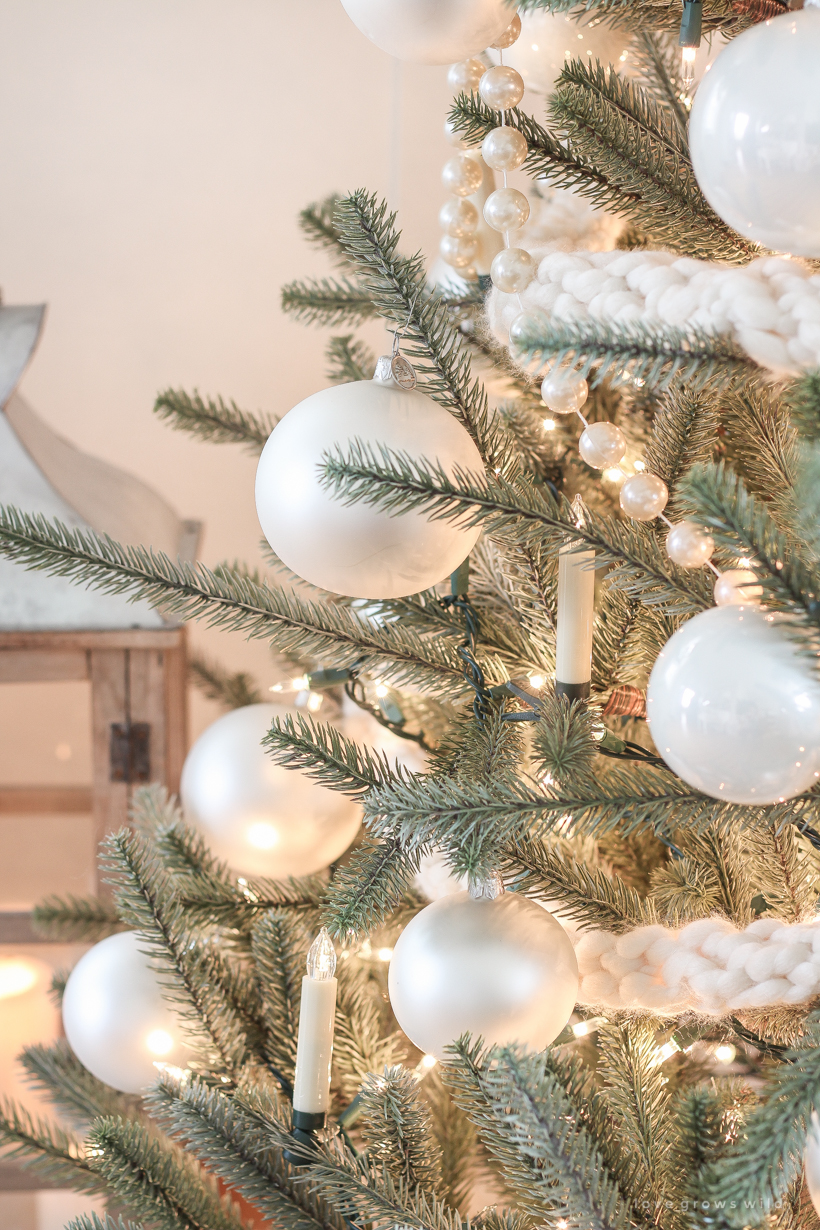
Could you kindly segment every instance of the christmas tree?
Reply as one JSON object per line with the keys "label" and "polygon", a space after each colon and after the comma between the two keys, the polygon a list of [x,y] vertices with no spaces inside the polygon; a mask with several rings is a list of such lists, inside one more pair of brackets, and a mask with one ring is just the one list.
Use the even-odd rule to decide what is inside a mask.
{"label": "christmas tree", "polygon": [[[132,828],[109,837],[102,851],[111,897],[44,901],[36,923],[52,939],[92,942],[133,930],[186,1034],[190,1063],[163,1065],[145,1097],[119,1092],[85,1068],[67,1042],[28,1048],[21,1060],[34,1086],[50,1097],[62,1121],[49,1125],[7,1105],[0,1118],[0,1142],[47,1179],[108,1197],[110,1214],[74,1222],[75,1230],[228,1230],[265,1224],[285,1230],[454,1230],[487,1198],[475,1221],[486,1230],[815,1226],[818,1222],[802,1167],[819,1092],[820,788],[818,720],[820,392],[816,250],[742,232],[725,220],[689,123],[695,89],[683,74],[701,35],[774,38],[787,6],[778,0],[686,0],[643,0],[544,0],[529,7],[622,30],[632,73],[568,55],[542,118],[519,111],[510,70],[458,95],[449,119],[456,140],[473,149],[501,130],[501,166],[525,166],[540,206],[600,211],[614,237],[609,251],[527,239],[518,219],[495,228],[524,236],[485,277],[470,270],[470,209],[453,204],[446,219],[461,280],[430,281],[422,257],[402,254],[399,220],[366,189],[307,208],[301,225],[341,272],[284,288],[283,309],[310,324],[347,329],[380,317],[395,334],[394,356],[379,361],[351,331],[330,338],[327,375],[354,399],[365,386],[429,399],[457,424],[481,465],[446,464],[428,437],[413,450],[356,433],[322,453],[319,481],[324,496],[382,526],[432,525],[437,541],[468,542],[469,557],[448,582],[397,596],[320,589],[271,551],[267,576],[233,563],[211,571],[5,508],[0,517],[0,551],[11,560],[270,643],[287,675],[338,715],[343,698],[427,753],[423,771],[411,771],[307,710],[274,721],[264,741],[273,762],[360,803],[365,827],[352,851],[323,874],[277,881],[236,876],[158,787],[136,792]],[[447,958],[449,903],[484,920],[510,901],[555,960],[539,972],[538,1007],[485,1036],[467,1027],[458,1037],[400,985],[399,957],[432,909],[445,924],[429,943],[416,991],[472,1002],[464,1020],[491,1020],[510,987],[491,950],[496,934],[473,930],[474,963],[442,990],[431,985]],[[293,1104],[304,962],[313,981],[337,993],[329,1113]],[[276,423],[227,402],[169,389],[155,409],[173,428],[261,453]],[[254,680],[196,661],[195,680],[229,710],[260,701]],[[418,876],[433,855],[470,888],[428,906]],[[474,187],[469,152],[447,172],[461,201]],[[505,185],[496,210],[524,209]],[[712,736],[697,742],[694,709]]]}

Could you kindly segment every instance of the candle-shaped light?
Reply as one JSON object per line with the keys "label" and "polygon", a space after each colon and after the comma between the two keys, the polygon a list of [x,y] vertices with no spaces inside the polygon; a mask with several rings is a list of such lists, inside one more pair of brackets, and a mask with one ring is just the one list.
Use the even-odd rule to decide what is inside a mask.
{"label": "candle-shaped light", "polygon": [[[300,1143],[310,1145],[315,1131],[325,1126],[330,1097],[330,1082],[337,986],[335,975],[336,954],[328,932],[323,927],[309,950],[307,958],[307,975],[303,976],[293,1099],[293,1135]],[[286,1154],[287,1159],[297,1164],[306,1162],[303,1154]]]}
{"label": "candle-shaped light", "polygon": [[[592,565],[595,554],[593,550],[577,550],[578,544],[570,542],[559,550],[556,646],[556,693],[572,699],[581,699],[589,696],[591,675],[592,632],[595,574]],[[580,526],[582,522],[582,509],[578,501],[572,504]]]}

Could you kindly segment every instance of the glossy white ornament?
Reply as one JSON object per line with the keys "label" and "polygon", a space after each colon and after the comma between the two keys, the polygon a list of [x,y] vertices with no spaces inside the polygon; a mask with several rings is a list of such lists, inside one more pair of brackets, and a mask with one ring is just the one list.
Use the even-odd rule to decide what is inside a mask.
{"label": "glossy white ornament", "polygon": [[481,150],[484,161],[493,169],[499,171],[512,171],[521,166],[526,159],[528,151],[526,139],[520,131],[507,125],[492,129],[483,140]]}
{"label": "glossy white ornament", "polygon": [[478,540],[479,528],[464,528],[413,510],[396,516],[361,502],[346,505],[321,486],[319,472],[323,452],[340,449],[347,453],[354,439],[441,464],[451,476],[456,465],[479,476],[485,472],[477,448],[463,426],[446,410],[417,389],[409,391],[376,380],[347,383],[323,390],[302,401],[277,424],[260,457],[255,483],[258,518],[269,544],[291,570],[318,587],[351,597],[382,598],[406,596],[428,588],[453,573]]}
{"label": "glossy white ornament", "polygon": [[574,1007],[578,988],[578,968],[572,944],[558,921],[536,903],[516,893],[505,893],[495,899],[473,899],[467,891],[444,896],[419,912],[404,929],[395,945],[387,982],[392,1007],[401,1028],[418,1048],[445,1061],[446,1047],[466,1031],[492,1045],[519,1042],[541,1051],[562,1031]]}
{"label": "glossy white ornament", "polygon": [[518,314],[511,323],[509,330],[509,336],[511,347],[520,350],[526,348],[530,339],[537,336],[540,331],[550,329],[550,320],[544,311],[538,308],[531,308]]}
{"label": "glossy white ornament", "polygon": [[289,711],[284,706],[262,703],[235,709],[217,719],[198,738],[187,755],[182,772],[180,792],[186,819],[201,832],[211,850],[236,870],[247,875],[280,878],[312,874],[325,868],[348,848],[359,830],[361,811],[353,801],[316,783],[303,773],[275,765],[260,743],[276,717],[285,717]]}
{"label": "glossy white ornament", "polygon": [[672,526],[666,538],[666,548],[669,558],[678,565],[687,568],[699,568],[710,559],[714,549],[714,538],[693,522],[684,521]]}
{"label": "glossy white ornament", "polygon": [[480,161],[466,153],[459,153],[448,160],[442,170],[442,182],[445,189],[459,196],[466,197],[478,191],[483,181],[483,172]]}
{"label": "glossy white ornament", "polygon": [[739,233],[767,247],[804,256],[820,257],[820,92],[816,86],[820,58],[820,9],[808,6],[752,27],[726,45],[697,89],[690,117],[689,140],[694,171],[702,191],[719,216]]}
{"label": "glossy white ornament", "polygon": [[469,235],[462,237],[457,237],[450,235],[444,235],[440,242],[440,255],[447,263],[455,268],[465,268],[470,266],[478,250],[478,238],[474,235]]}
{"label": "glossy white ornament", "polygon": [[525,195],[516,189],[508,187],[498,189],[490,194],[485,202],[483,212],[485,221],[496,231],[503,232],[519,229],[527,221],[530,211],[529,204]]}
{"label": "glossy white ornament", "polygon": [[414,63],[447,64],[465,59],[480,52],[503,34],[510,24],[510,10],[504,0],[342,0],[343,7],[359,30],[379,48],[398,59]]}
{"label": "glossy white ornament", "polygon": [[496,50],[503,50],[508,48],[514,44],[520,36],[522,25],[520,16],[516,14],[504,32],[489,45]]}
{"label": "glossy white ornament", "polygon": [[494,286],[506,293],[521,293],[529,284],[536,272],[536,263],[530,253],[521,248],[505,248],[496,254],[491,265],[491,278]]}
{"label": "glossy white ornament", "polygon": [[442,228],[449,235],[461,238],[474,234],[479,224],[479,214],[474,204],[465,198],[452,198],[444,203],[439,214],[439,221]]}
{"label": "glossy white ornament", "polygon": [[486,106],[496,110],[505,110],[516,107],[523,97],[524,85],[521,75],[513,68],[506,65],[498,65],[485,71],[479,82],[479,93]]}
{"label": "glossy white ornament", "polygon": [[81,958],[69,976],[62,999],[62,1018],[68,1042],[80,1062],[98,1079],[122,1092],[136,1094],[152,1084],[159,1075],[154,1062],[165,1062],[184,1068],[193,1054],[185,1041],[179,1018],[162,995],[159,979],[143,952],[147,942],[129,930],[110,936],[98,943]]}
{"label": "glossy white ornament", "polygon": [[820,1123],[816,1109],[811,1116],[811,1121],[804,1154],[804,1168],[806,1183],[812,1203],[816,1212],[820,1215]]}
{"label": "glossy white ornament", "polygon": [[715,581],[714,592],[715,601],[718,606],[737,605],[748,605],[758,602],[763,592],[763,588],[757,581],[756,575],[748,569],[728,569]]}
{"label": "glossy white ornament", "polygon": [[593,468],[601,469],[617,466],[625,454],[627,445],[623,432],[614,424],[607,422],[594,422],[586,427],[579,440],[579,451],[584,461]]}
{"label": "glossy white ornament", "polygon": [[[611,28],[602,22],[592,27],[574,21],[562,14],[551,14],[539,8],[521,13],[521,33],[514,46],[504,53],[504,62],[518,71],[522,76],[526,89],[541,94],[551,94],[556,80],[566,62],[579,58],[587,62],[598,60],[605,66],[612,64],[621,72],[629,67],[629,35],[624,31]],[[491,58],[498,59],[497,53],[490,52]]]}
{"label": "glossy white ornament", "polygon": [[646,473],[638,473],[627,478],[621,486],[620,495],[620,506],[629,517],[641,521],[650,521],[663,512],[667,504],[669,496],[667,485],[660,477]]}
{"label": "glossy white ornament", "polygon": [[588,395],[588,385],[587,380],[568,367],[555,367],[548,372],[541,384],[541,396],[547,407],[553,412],[559,414],[566,414],[578,412],[586,402]]}
{"label": "glossy white ornament", "polygon": [[652,670],[647,691],[647,718],[655,745],[666,763],[690,785],[711,796],[742,804],[768,804],[788,799],[811,787],[820,775],[820,687],[807,660],[801,654],[782,617],[764,613],[758,607],[733,605],[706,610],[685,623],[664,646]]}
{"label": "glossy white ornament", "polygon": [[447,76],[448,84],[454,93],[468,93],[476,91],[480,81],[486,70],[486,65],[480,60],[472,57],[466,60],[450,65]]}

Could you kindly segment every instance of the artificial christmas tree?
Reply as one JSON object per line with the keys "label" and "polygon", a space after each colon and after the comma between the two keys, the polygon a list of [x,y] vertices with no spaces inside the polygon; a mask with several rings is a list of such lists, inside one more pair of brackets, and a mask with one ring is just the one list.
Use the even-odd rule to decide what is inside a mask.
{"label": "artificial christmas tree", "polygon": [[[360,801],[366,822],[362,842],[327,874],[285,883],[247,879],[217,861],[161,791],[139,792],[132,830],[108,839],[104,854],[115,902],[47,901],[39,925],[60,938],[96,940],[119,930],[137,931],[196,1056],[185,1069],[167,1065],[142,1102],[99,1083],[64,1045],[30,1048],[22,1062],[78,1129],[76,1137],[6,1111],[0,1136],[38,1169],[112,1198],[112,1217],[166,1230],[236,1230],[256,1214],[288,1230],[360,1227],[450,1230],[494,1190],[478,1221],[486,1230],[817,1226],[801,1165],[820,1091],[819,787],[812,785],[820,581],[817,480],[820,469],[820,298],[813,264],[767,253],[716,215],[699,188],[687,149],[689,94],[673,39],[682,15],[678,0],[548,0],[528,7],[611,22],[629,36],[632,79],[570,55],[549,99],[546,126],[515,108],[494,112],[477,69],[454,74],[477,90],[458,96],[448,123],[473,150],[505,126],[524,136],[535,210],[507,247],[521,249],[519,290],[501,261],[494,288],[466,270],[460,291],[431,288],[421,258],[401,256],[395,218],[366,191],[305,211],[304,230],[349,269],[347,278],[287,286],[283,306],[306,321],[332,325],[382,317],[393,329],[419,389],[455,417],[481,457],[484,473],[444,465],[420,438],[411,456],[339,431],[319,465],[326,494],[395,517],[422,514],[482,534],[450,584],[394,599],[306,592],[273,556],[282,584],[236,567],[209,572],[7,509],[0,520],[0,550],[11,559],[269,641],[314,690],[358,706],[429,753],[424,771],[412,772],[305,713],[274,720],[264,742],[273,761]],[[547,906],[565,954],[554,1002],[578,976],[576,1011],[546,1051],[527,1050],[504,1023],[504,1043],[491,1050],[448,1015],[446,1061],[423,1055],[397,1031],[386,972],[397,937],[426,904],[414,883],[423,859],[437,851],[468,885],[483,918],[503,888]],[[755,657],[730,636],[737,685],[707,669],[676,692],[659,668],[650,695],[685,740],[704,736],[718,701],[727,786],[687,780],[703,767],[653,745],[645,719],[648,676],[692,616],[701,624],[754,625]],[[228,405],[169,391],[156,407],[177,428],[262,450],[271,426]],[[686,0],[681,43],[691,53],[696,23],[730,37],[759,22],[758,40],[791,20],[779,0]],[[330,342],[335,381],[371,381],[376,359],[349,333]],[[490,1019],[501,1013],[516,966],[508,960],[504,978],[470,979]],[[311,1026],[300,1045],[299,1104],[292,1113],[301,991],[307,952]],[[555,217],[587,218],[589,200],[610,215],[556,242]],[[202,668],[210,689],[247,697],[254,689]],[[583,250],[576,236],[590,236],[619,235],[615,249]],[[455,979],[437,946],[425,976]],[[307,1054],[316,1056],[316,1081],[302,1098]],[[474,367],[506,393],[491,403]],[[522,960],[520,966],[548,979],[550,961]],[[749,785],[767,802],[740,802]]]}

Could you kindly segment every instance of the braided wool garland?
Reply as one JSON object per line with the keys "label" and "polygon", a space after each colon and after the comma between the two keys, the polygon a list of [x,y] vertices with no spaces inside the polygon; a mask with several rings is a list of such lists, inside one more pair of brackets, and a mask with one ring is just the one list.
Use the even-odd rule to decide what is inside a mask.
{"label": "braided wool garland", "polygon": [[723,917],[708,917],[675,930],[659,925],[647,925],[622,934],[603,931],[577,930],[568,919],[561,919],[574,944],[581,979],[578,1002],[588,1006],[651,1011],[659,1015],[677,1015],[685,1010],[715,1016],[745,1009],[804,1003],[820,995],[820,919],[790,925],[778,919],[760,918],[740,930]]}
{"label": "braided wool garland", "polygon": [[521,311],[540,307],[555,324],[591,320],[615,326],[636,322],[731,335],[756,362],[777,375],[793,374],[805,367],[820,366],[820,276],[790,257],[762,257],[741,268],[720,263],[697,260],[664,251],[561,251],[551,244],[530,249],[538,263],[537,275],[521,295],[510,295],[493,288],[487,309],[490,326],[502,344],[509,345],[509,326]]}

